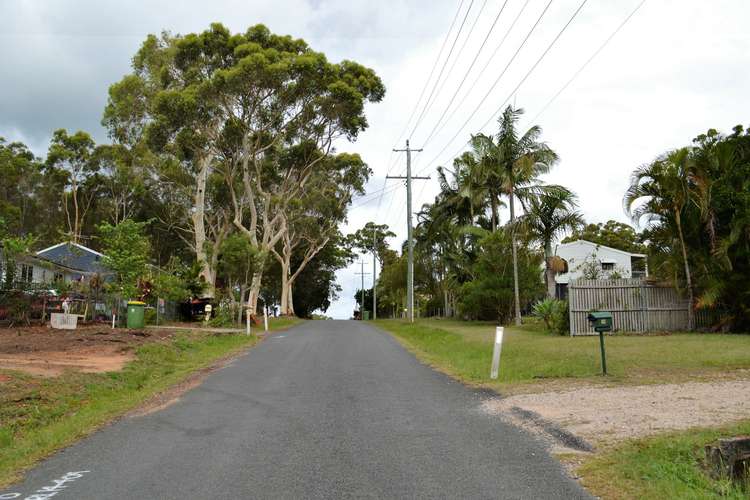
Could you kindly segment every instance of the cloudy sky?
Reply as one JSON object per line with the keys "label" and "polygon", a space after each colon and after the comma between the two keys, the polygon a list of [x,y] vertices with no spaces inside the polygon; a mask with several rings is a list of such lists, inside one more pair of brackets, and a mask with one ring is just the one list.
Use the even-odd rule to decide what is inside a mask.
{"label": "cloudy sky", "polygon": [[[387,85],[386,99],[368,110],[370,127],[355,144],[340,144],[338,149],[360,152],[376,173],[367,188],[371,195],[355,202],[345,232],[356,230],[370,220],[389,224],[398,235],[391,244],[398,247],[406,233],[405,189],[395,181],[384,182],[386,173],[401,175],[405,168],[405,158],[390,151],[410,136],[412,146],[425,149],[414,157],[414,171],[434,179],[415,184],[415,209],[435,196],[434,166],[449,163],[472,133],[494,131],[496,113],[508,102],[527,109],[521,126],[542,125],[545,138],[562,159],[546,180],[567,185],[579,195],[581,208],[588,221],[626,220],[621,202],[630,171],[667,149],[687,144],[691,138],[710,127],[727,130],[737,123],[750,124],[750,29],[750,4],[744,0],[648,0],[606,47],[549,106],[545,106],[639,4],[641,0],[589,0],[529,76],[524,78],[581,4],[581,0],[372,1],[356,0],[179,0],[1,0],[0,5],[0,39],[4,48],[0,81],[0,136],[25,142],[42,157],[53,129],[89,130],[100,142],[108,138],[99,124],[109,85],[128,72],[131,58],[147,34],[168,30],[174,33],[198,32],[217,20],[236,32],[261,22],[275,32],[302,37],[332,60],[353,59],[375,69]],[[357,265],[339,273],[343,294],[328,312],[335,317],[349,317],[355,305],[351,295],[358,286]],[[423,88],[433,99],[418,101]],[[434,66],[433,80],[425,82]],[[443,63],[453,45],[451,59]]]}

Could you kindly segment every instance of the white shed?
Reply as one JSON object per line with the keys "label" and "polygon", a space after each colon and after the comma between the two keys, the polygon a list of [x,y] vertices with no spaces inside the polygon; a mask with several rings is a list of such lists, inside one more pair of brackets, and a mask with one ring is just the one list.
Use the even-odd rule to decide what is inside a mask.
{"label": "white shed", "polygon": [[632,253],[583,240],[578,240],[561,244],[556,247],[556,255],[563,259],[567,264],[568,272],[556,275],[555,279],[558,290],[558,296],[566,296],[564,290],[570,281],[577,278],[598,279],[625,278],[645,278],[648,273],[645,254]]}

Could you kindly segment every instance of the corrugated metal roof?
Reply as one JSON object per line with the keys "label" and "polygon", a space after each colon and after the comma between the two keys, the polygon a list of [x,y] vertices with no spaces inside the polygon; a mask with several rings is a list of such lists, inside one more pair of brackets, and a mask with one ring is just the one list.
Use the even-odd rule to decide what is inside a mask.
{"label": "corrugated metal roof", "polygon": [[36,256],[68,268],[85,273],[104,273],[108,272],[101,261],[103,256],[102,254],[82,245],[68,242],[64,242],[37,252]]}

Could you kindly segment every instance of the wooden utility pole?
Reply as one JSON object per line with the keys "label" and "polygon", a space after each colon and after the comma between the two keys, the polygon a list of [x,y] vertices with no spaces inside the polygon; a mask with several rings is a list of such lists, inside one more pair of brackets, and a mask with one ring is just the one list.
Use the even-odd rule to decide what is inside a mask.
{"label": "wooden utility pole", "polygon": [[373,320],[377,320],[377,311],[376,288],[376,281],[377,277],[376,273],[377,259],[377,251],[376,230],[376,226],[373,222],[373,246],[372,250],[373,262],[373,285],[372,289],[373,299],[372,303],[373,305]]}
{"label": "wooden utility pole", "polygon": [[364,265],[365,265],[364,261],[360,261],[361,267],[361,273],[354,273],[361,276],[361,290],[360,313],[360,320],[364,320],[365,295],[364,280],[364,276],[371,273],[364,273]]}
{"label": "wooden utility pole", "polygon": [[407,190],[407,245],[408,250],[407,273],[407,316],[410,322],[414,322],[414,294],[413,271],[414,262],[413,261],[413,253],[414,247],[412,221],[412,180],[429,180],[429,176],[426,177],[412,176],[411,171],[411,152],[421,152],[423,149],[411,149],[408,140],[406,140],[406,149],[394,149],[393,152],[406,152],[407,163],[406,176],[386,176],[387,179],[405,179]]}

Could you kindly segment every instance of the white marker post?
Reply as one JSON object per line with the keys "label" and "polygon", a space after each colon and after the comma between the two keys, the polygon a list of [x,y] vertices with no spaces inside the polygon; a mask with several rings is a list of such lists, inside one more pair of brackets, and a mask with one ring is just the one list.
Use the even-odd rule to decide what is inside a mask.
{"label": "white marker post", "polygon": [[250,317],[249,312],[249,308],[246,308],[246,334],[249,336],[251,334]]}
{"label": "white marker post", "polygon": [[492,364],[491,373],[491,379],[497,379],[499,372],[499,366],[502,347],[502,343],[504,330],[504,327],[498,326],[496,329],[496,334],[494,347],[493,352]]}
{"label": "white marker post", "polygon": [[268,332],[268,310],[266,306],[264,306],[264,331],[267,332]]}

